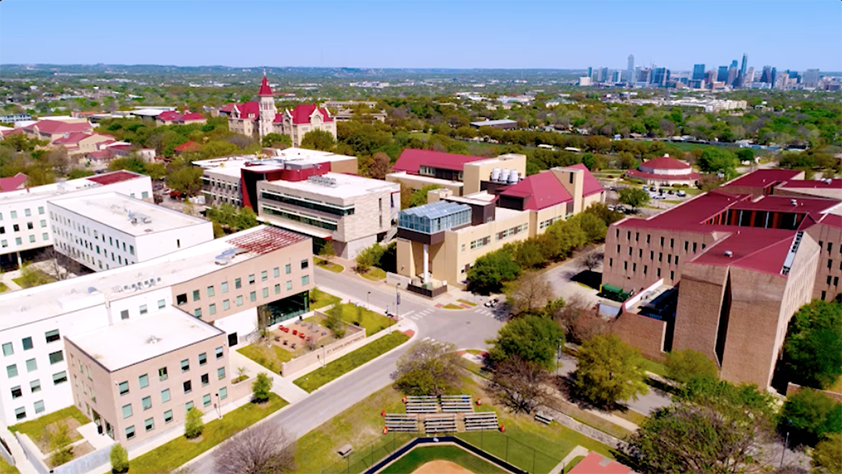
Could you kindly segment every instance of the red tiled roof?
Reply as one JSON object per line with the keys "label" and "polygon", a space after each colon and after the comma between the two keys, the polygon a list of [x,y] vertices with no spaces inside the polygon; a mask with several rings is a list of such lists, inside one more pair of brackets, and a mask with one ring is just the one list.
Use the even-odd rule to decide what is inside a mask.
{"label": "red tiled roof", "polygon": [[24,185],[28,177],[22,173],[18,173],[14,176],[5,178],[0,178],[0,192],[5,192],[12,191],[17,189],[21,189]]}
{"label": "red tiled roof", "polygon": [[617,462],[609,459],[595,452],[591,452],[573,468],[569,472],[569,474],[632,474],[635,472],[630,468]]}
{"label": "red tiled roof", "polygon": [[591,173],[585,165],[580,163],[565,168],[567,169],[580,169],[584,171],[583,186],[583,197],[586,197],[595,194],[604,192],[604,188],[599,182]]}
{"label": "red tiled roof", "polygon": [[264,75],[262,79],[260,88],[259,89],[258,96],[272,96],[273,94],[271,88],[265,75]]}
{"label": "red tiled roof", "polygon": [[292,118],[293,124],[310,124],[310,118],[317,109],[322,114],[324,123],[333,121],[326,108],[319,108],[314,104],[300,104],[291,111],[287,110],[287,112]]}
{"label": "red tiled roof", "polygon": [[842,190],[842,179],[831,179],[827,181],[823,180],[794,180],[785,182],[778,187],[782,188],[796,188],[825,189],[833,189]]}
{"label": "red tiled roof", "polygon": [[254,101],[244,103],[234,104],[239,114],[240,118],[245,119],[250,119],[249,115],[253,115],[252,120],[259,118],[259,103]]}
{"label": "red tiled roof", "polygon": [[[783,264],[788,254],[795,236],[795,232],[783,229],[769,229],[749,227],[742,227],[720,240],[690,259],[690,262],[706,265],[725,266],[734,266],[753,270],[768,274],[786,277],[781,273]],[[725,253],[730,252],[730,257]]]}
{"label": "red tiled roof", "polygon": [[87,178],[87,180],[102,185],[106,185],[134,179],[143,176],[136,173],[122,170]]}
{"label": "red tiled roof", "polygon": [[4,137],[11,135],[20,133],[24,133],[23,129],[18,128],[16,129],[8,130],[4,130],[0,131],[0,134]]}
{"label": "red tiled roof", "polygon": [[87,123],[68,123],[59,121],[47,120],[42,120],[23,128],[32,131],[37,127],[40,132],[51,134],[65,133],[82,132],[90,132],[92,129],[91,125]]}
{"label": "red tiled roof", "polygon": [[462,171],[465,164],[476,161],[487,159],[487,158],[466,155],[462,155],[440,152],[429,150],[409,149],[405,149],[400,156],[392,168],[393,172],[398,172],[402,171],[413,174],[418,174],[419,168],[422,165],[440,169],[444,169],[458,171]]}
{"label": "red tiled roof", "polygon": [[825,214],[819,221],[820,224],[826,225],[837,228],[842,229],[842,216],[834,214]]}
{"label": "red tiled roof", "polygon": [[737,178],[723,185],[722,188],[733,187],[764,188],[778,183],[791,180],[801,173],[802,171],[781,169],[760,169]]}
{"label": "red tiled roof", "polygon": [[237,104],[235,103],[230,103],[226,104],[219,109],[222,112],[226,112],[230,113]]}
{"label": "red tiled roof", "polygon": [[52,143],[57,144],[68,145],[71,144],[76,144],[83,139],[92,135],[82,132],[75,132],[69,134],[65,137],[59,138]]}
{"label": "red tiled roof", "polygon": [[667,154],[662,157],[656,158],[642,163],[639,167],[643,167],[651,169],[674,170],[691,169],[690,165],[684,162],[668,156]]}
{"label": "red tiled roof", "polygon": [[551,171],[544,171],[537,174],[526,177],[518,183],[508,187],[499,195],[504,196],[519,197],[524,199],[524,210],[540,210],[566,202],[572,201],[572,197]]}
{"label": "red tiled roof", "polygon": [[165,121],[177,121],[181,118],[181,114],[176,111],[164,111],[155,118]]}
{"label": "red tiled roof", "polygon": [[627,170],[625,174],[631,178],[644,179],[657,179],[667,181],[694,181],[699,179],[700,174],[696,172],[691,172],[687,174],[677,175],[648,173],[637,170]]}
{"label": "red tiled roof", "polygon": [[182,116],[181,119],[183,121],[196,121],[205,120],[206,118],[205,116],[199,113],[195,112],[191,113],[188,113]]}
{"label": "red tiled roof", "polygon": [[104,160],[112,158],[114,156],[110,150],[111,149],[104,149],[106,150],[95,151],[88,154],[88,158],[95,160]]}
{"label": "red tiled roof", "polygon": [[194,151],[199,149],[200,147],[198,144],[192,141],[189,141],[185,143],[175,148],[174,147],[174,151],[179,151],[177,152],[186,151]]}

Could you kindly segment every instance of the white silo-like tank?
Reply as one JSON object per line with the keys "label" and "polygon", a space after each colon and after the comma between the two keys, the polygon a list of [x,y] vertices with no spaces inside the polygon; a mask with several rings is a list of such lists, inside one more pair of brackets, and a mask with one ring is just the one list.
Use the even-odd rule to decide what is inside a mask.
{"label": "white silo-like tank", "polygon": [[519,178],[518,173],[516,170],[511,170],[511,171],[508,178],[508,183],[510,184],[514,184],[518,183]]}
{"label": "white silo-like tank", "polygon": [[499,182],[504,183],[508,182],[509,173],[510,175],[510,170],[505,168],[501,170],[501,171],[499,179]]}
{"label": "white silo-like tank", "polygon": [[500,168],[496,167],[492,169],[491,176],[491,181],[496,183],[499,179],[500,175]]}

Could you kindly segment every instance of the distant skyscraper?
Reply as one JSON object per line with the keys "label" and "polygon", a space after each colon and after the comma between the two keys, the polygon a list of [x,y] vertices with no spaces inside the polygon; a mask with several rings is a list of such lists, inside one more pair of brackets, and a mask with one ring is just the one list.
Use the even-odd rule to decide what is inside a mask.
{"label": "distant skyscraper", "polygon": [[768,65],[767,65],[765,66],[764,66],[761,74],[759,82],[767,83],[772,84],[773,80],[772,67]]}
{"label": "distant skyscraper", "polygon": [[815,88],[818,86],[819,78],[819,69],[807,69],[803,74],[802,79],[802,83],[805,88]]}
{"label": "distant skyscraper", "polygon": [[621,71],[619,70],[614,70],[611,76],[611,82],[616,83],[622,82],[621,81]]}
{"label": "distant skyscraper", "polygon": [[775,82],[776,84],[777,76],[777,71],[775,67],[772,67],[771,72],[771,83],[773,86],[774,87]]}
{"label": "distant skyscraper", "polygon": [[648,84],[650,83],[651,69],[647,68],[637,68],[636,82]]}
{"label": "distant skyscraper", "polygon": [[628,57],[627,70],[627,80],[630,82],[634,82],[635,79],[634,76],[635,67],[634,56],[630,54]]}
{"label": "distant skyscraper", "polygon": [[692,79],[695,80],[703,80],[705,77],[705,65],[703,64],[695,64],[693,70],[693,74]]}
{"label": "distant skyscraper", "polygon": [[732,68],[736,69],[738,67],[738,63],[736,59],[734,60],[732,60],[732,62],[730,66],[730,68]]}
{"label": "distant skyscraper", "polygon": [[717,82],[727,82],[728,76],[728,72],[729,68],[726,66],[719,66],[718,70],[717,79],[716,77]]}
{"label": "distant skyscraper", "polygon": [[744,53],[741,64],[740,71],[741,76],[745,77],[747,70],[747,61],[748,61],[746,52]]}
{"label": "distant skyscraper", "polygon": [[600,72],[600,81],[605,82],[609,82],[610,77],[609,76],[609,72],[607,67],[603,67]]}
{"label": "distant skyscraper", "polygon": [[588,72],[587,76],[590,78],[593,78],[593,67],[588,67]]}
{"label": "distant skyscraper", "polygon": [[652,70],[651,83],[662,87],[666,86],[667,81],[669,80],[670,72],[667,68],[661,67]]}
{"label": "distant skyscraper", "polygon": [[751,84],[754,80],[754,67],[749,67],[746,73],[746,75],[743,82],[743,85]]}

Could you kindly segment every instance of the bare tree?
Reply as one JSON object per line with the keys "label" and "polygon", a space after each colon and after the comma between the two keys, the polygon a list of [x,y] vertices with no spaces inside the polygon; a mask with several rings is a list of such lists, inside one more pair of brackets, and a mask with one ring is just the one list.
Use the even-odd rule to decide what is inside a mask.
{"label": "bare tree", "polygon": [[451,344],[428,340],[423,340],[413,344],[406,353],[397,361],[397,370],[392,376],[395,381],[395,387],[406,395],[428,395],[435,396],[444,394],[447,388],[455,386],[459,377],[459,357],[455,351],[455,346]]}
{"label": "bare tree", "polygon": [[282,428],[273,422],[264,422],[236,434],[218,447],[214,454],[214,469],[219,474],[279,474],[293,471],[296,467],[295,458],[295,445]]}
{"label": "bare tree", "polygon": [[513,313],[529,312],[538,310],[543,308],[554,295],[552,287],[547,279],[545,274],[536,272],[525,272],[515,281],[507,285],[506,291],[507,301]]}
{"label": "bare tree", "polygon": [[604,254],[601,252],[591,252],[584,258],[583,264],[588,271],[594,271],[602,262],[604,258]]}
{"label": "bare tree", "polygon": [[71,278],[74,274],[77,275],[81,273],[82,265],[70,258],[64,254],[56,250],[55,247],[48,247],[39,253],[39,260],[47,264],[47,271],[58,281],[65,280]]}
{"label": "bare tree", "polygon": [[385,179],[386,174],[388,174],[390,167],[390,158],[385,152],[379,152],[374,154],[369,166],[369,177],[376,179]]}
{"label": "bare tree", "polygon": [[564,306],[556,310],[553,314],[554,319],[563,327],[569,341],[579,343],[589,339],[596,335],[602,334],[606,332],[608,328],[608,323],[598,315],[597,311],[593,307],[585,298],[580,295],[573,295],[565,302]]}
{"label": "bare tree", "polygon": [[496,366],[492,380],[492,387],[500,400],[516,412],[531,412],[541,401],[545,393],[544,385],[548,378],[548,372],[540,364],[523,360],[517,356],[512,356]]}

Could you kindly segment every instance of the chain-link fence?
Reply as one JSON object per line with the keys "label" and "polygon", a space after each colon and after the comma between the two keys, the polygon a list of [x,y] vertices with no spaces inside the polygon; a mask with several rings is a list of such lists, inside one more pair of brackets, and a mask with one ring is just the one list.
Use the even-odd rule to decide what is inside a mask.
{"label": "chain-link fence", "polygon": [[[478,449],[527,472],[537,474],[547,474],[560,463],[561,459],[555,457],[537,450],[526,444],[498,431],[479,431],[462,433],[438,433],[438,437],[454,436]],[[321,474],[357,474],[362,473],[416,438],[429,438],[430,434],[410,433],[391,433],[384,436],[377,441],[355,450],[343,461],[323,470]]]}

